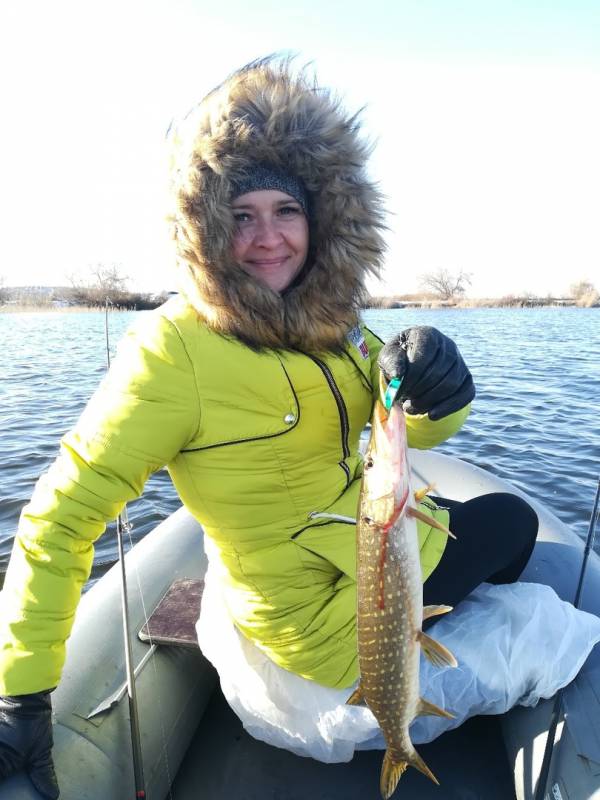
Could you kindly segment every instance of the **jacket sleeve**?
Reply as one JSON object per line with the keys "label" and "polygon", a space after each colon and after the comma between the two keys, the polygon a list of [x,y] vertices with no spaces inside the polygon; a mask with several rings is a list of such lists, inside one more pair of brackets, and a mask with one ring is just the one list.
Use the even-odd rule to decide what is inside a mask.
{"label": "jacket sleeve", "polygon": [[199,425],[199,406],[194,373],[184,345],[173,323],[153,312],[124,339],[107,377],[89,403],[73,430],[63,438],[58,459],[39,480],[29,504],[23,510],[0,600],[0,694],[21,694],[51,688],[59,682],[65,656],[65,643],[70,633],[81,591],[92,569],[94,543],[104,531],[108,521],[115,519],[125,504],[141,494],[148,476],[172,460],[194,435]]}
{"label": "jacket sleeve", "polygon": [[[407,428],[408,446],[418,449],[429,449],[445,441],[456,433],[462,426],[470,412],[471,404],[469,403],[461,409],[439,420],[433,421],[425,414],[417,415],[405,414]],[[367,328],[365,328],[365,338],[368,346],[371,359],[371,381],[375,397],[379,397],[379,379],[380,371],[377,363],[377,359],[384,342]]]}

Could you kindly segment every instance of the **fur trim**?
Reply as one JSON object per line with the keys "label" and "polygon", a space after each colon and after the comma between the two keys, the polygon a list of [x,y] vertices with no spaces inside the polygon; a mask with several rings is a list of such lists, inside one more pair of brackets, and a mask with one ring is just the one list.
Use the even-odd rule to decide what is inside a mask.
{"label": "fur trim", "polygon": [[[315,352],[342,348],[347,332],[356,324],[366,293],[364,282],[367,274],[378,275],[383,255],[383,211],[380,193],[367,177],[364,169],[370,150],[361,138],[357,116],[347,116],[337,99],[310,80],[305,73],[293,74],[289,62],[267,58],[242,68],[207,96],[171,134],[171,194],[174,206],[169,218],[177,252],[181,292],[212,329],[236,337],[253,347],[294,348]],[[298,280],[281,295],[250,277],[233,261],[230,252],[234,224],[229,201],[232,182],[258,161],[300,176],[310,195],[311,222],[309,259]]]}

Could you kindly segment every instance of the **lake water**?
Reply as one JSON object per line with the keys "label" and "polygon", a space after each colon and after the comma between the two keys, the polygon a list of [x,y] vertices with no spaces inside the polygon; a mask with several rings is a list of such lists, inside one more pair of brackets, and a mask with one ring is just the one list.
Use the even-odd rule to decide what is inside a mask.
{"label": "lake water", "polygon": [[[413,324],[433,325],[456,340],[473,374],[478,392],[471,415],[459,434],[439,448],[491,471],[540,499],[581,537],[586,535],[600,464],[600,309],[544,308],[540,309],[418,309],[372,310],[364,313],[364,320],[383,340]],[[20,511],[29,498],[37,478],[57,456],[59,438],[74,423],[106,369],[104,313],[54,313],[0,314],[0,342],[4,360],[0,392],[0,435],[1,469],[0,494],[0,575],[5,569]],[[129,516],[134,525],[133,540],[139,539],[180,505],[166,471],[151,477],[141,498],[129,506]],[[116,560],[115,526],[111,526],[97,545],[93,579],[98,577]],[[111,350],[138,312],[109,314]]]}

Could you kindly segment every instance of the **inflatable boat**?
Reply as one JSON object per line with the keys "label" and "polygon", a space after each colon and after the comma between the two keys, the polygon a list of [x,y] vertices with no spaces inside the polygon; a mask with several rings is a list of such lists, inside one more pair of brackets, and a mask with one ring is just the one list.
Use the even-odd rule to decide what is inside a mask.
{"label": "inflatable boat", "polygon": [[[140,541],[126,556],[130,617],[146,795],[149,800],[304,800],[309,797],[321,800],[378,800],[381,751],[358,752],[349,763],[328,765],[266,745],[250,737],[222,698],[216,674],[197,647],[143,641],[138,634],[173,582],[197,587],[207,568],[201,527],[181,508]],[[135,797],[121,614],[120,572],[117,564],[84,595],[69,644],[63,679],[53,696],[55,716],[54,757],[63,800],[128,800]],[[534,800],[553,707],[553,699],[531,708],[517,707],[501,717],[476,717],[418,749],[442,784],[439,788],[415,770],[407,770],[393,796],[407,800]],[[577,677],[564,691],[563,714],[558,725],[545,797],[549,800],[589,800],[600,797],[600,646],[596,646]],[[528,497],[541,519],[538,541],[522,580],[551,585],[562,599],[574,601],[585,544],[541,504]],[[438,494],[462,500],[491,491],[507,491],[526,496],[512,485],[474,466],[439,453],[412,451],[412,465],[419,484],[434,484]],[[591,553],[580,607],[600,617],[600,557]],[[0,785],[0,800],[41,800],[26,775],[19,774]],[[180,601],[193,606],[199,598],[185,593]]]}

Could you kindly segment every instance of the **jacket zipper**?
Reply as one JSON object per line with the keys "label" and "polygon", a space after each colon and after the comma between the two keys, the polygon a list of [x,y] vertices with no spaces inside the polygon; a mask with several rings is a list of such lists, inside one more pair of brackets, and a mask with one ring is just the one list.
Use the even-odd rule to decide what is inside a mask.
{"label": "jacket zipper", "polygon": [[351,477],[349,468],[345,461],[346,458],[350,456],[350,450],[348,442],[349,434],[349,425],[347,409],[342,395],[328,366],[322,361],[316,357],[310,354],[305,354],[319,367],[323,373],[336,402],[340,420],[342,444],[342,451],[343,457],[339,464],[344,471],[346,476],[346,485],[349,485]]}

